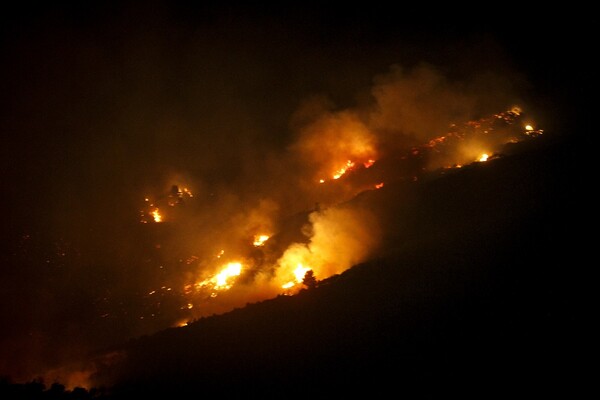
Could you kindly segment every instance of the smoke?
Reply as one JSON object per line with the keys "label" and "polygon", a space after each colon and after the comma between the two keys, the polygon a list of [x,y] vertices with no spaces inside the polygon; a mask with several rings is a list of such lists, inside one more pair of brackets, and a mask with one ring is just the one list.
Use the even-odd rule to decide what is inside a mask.
{"label": "smoke", "polygon": [[[318,281],[340,273],[375,254],[381,237],[378,220],[367,210],[342,204],[375,183],[354,179],[370,165],[375,170],[385,157],[402,156],[406,150],[446,133],[450,127],[519,104],[514,77],[486,69],[458,75],[444,64],[417,64],[404,56],[416,49],[409,45],[375,48],[369,43],[324,43],[321,36],[285,26],[274,20],[242,21],[232,15],[207,15],[204,23],[181,22],[165,11],[151,16],[152,24],[141,23],[154,11],[135,8],[111,17],[91,13],[87,29],[77,21],[58,25],[54,19],[42,20],[34,35],[23,35],[9,45],[6,67],[6,130],[13,139],[4,147],[7,197],[15,212],[8,216],[6,245],[2,317],[8,327],[0,339],[0,374],[11,374],[17,379],[108,344],[296,290],[302,286],[294,272],[299,265],[313,270]],[[243,264],[241,276],[232,279],[232,288],[216,293],[198,291],[195,285],[219,272],[228,261]],[[460,159],[474,159],[487,143],[468,143]],[[271,236],[263,247],[252,246],[255,234]],[[163,221],[155,224],[150,213],[158,208]],[[387,174],[400,174],[404,171],[390,168]],[[281,286],[296,280],[293,290]],[[294,27],[306,27],[302,17]]]}
{"label": "smoke", "polygon": [[468,96],[462,84],[449,82],[443,75],[432,66],[426,65],[421,65],[411,70],[405,69],[398,65],[394,65],[387,74],[377,76],[371,92],[375,100],[375,104],[370,114],[370,125],[383,136],[383,141],[389,145],[409,141],[413,144],[420,144],[446,132],[451,124],[473,119],[473,113],[479,94],[475,96]]}
{"label": "smoke", "polygon": [[285,283],[293,278],[293,271],[300,265],[313,270],[316,278],[321,280],[343,272],[352,266],[366,260],[368,256],[372,255],[380,240],[380,232],[377,219],[366,210],[347,207],[335,207],[311,213],[309,217],[310,221],[309,231],[310,241],[306,244],[294,244],[289,247],[278,261],[277,278],[279,282]]}
{"label": "smoke", "polygon": [[[296,116],[295,125],[304,123],[298,141],[294,146],[306,160],[317,164],[340,165],[347,158],[362,160],[376,157],[381,153],[401,150],[410,146],[421,145],[436,137],[446,134],[452,126],[505,110],[519,103],[515,84],[509,77],[489,72],[476,72],[467,79],[460,80],[447,78],[438,67],[425,63],[421,63],[410,69],[397,64],[392,65],[388,72],[376,75],[370,90],[370,100],[356,107],[335,112],[331,111],[335,106],[321,98],[314,99],[303,106]],[[327,171],[320,170],[325,176]]]}
{"label": "smoke", "polygon": [[[360,207],[347,204],[310,213],[308,220],[301,228],[303,240],[290,243],[273,263],[261,263],[256,254],[243,256],[238,252],[236,258],[219,258],[219,268],[215,270],[204,267],[203,271],[196,271],[196,278],[201,281],[200,290],[205,299],[193,297],[199,306],[191,310],[194,319],[224,312],[283,294],[292,295],[304,288],[303,279],[306,271],[312,270],[316,279],[320,281],[341,273],[353,266],[368,259],[377,249],[381,236],[378,219],[371,212]],[[208,279],[232,263],[239,263],[247,277],[232,276],[226,283],[231,286],[225,290],[203,291]]]}
{"label": "smoke", "polygon": [[344,166],[349,159],[354,162],[363,163],[377,158],[377,138],[355,112],[345,110],[336,113],[325,111],[301,129],[299,139],[292,147],[293,151],[298,152],[304,164],[309,168],[313,170],[311,176],[313,184],[321,178],[329,180],[337,173],[341,166]]}

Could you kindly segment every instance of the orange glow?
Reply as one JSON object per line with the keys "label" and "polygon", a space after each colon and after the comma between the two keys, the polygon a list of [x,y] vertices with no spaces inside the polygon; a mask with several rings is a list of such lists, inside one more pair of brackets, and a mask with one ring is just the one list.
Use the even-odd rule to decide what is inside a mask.
{"label": "orange glow", "polygon": [[[356,167],[356,163],[351,160],[347,160],[345,164],[334,172],[331,178],[336,180],[343,176],[347,172],[352,170]],[[371,167],[377,161],[374,159],[369,159],[361,164],[367,169]],[[327,179],[319,179],[319,183],[325,183]]]}
{"label": "orange glow", "polygon": [[256,235],[254,238],[253,246],[258,247],[265,245],[264,244],[269,238],[269,236],[267,235]]}
{"label": "orange glow", "polygon": [[297,268],[294,270],[294,274],[298,283],[302,282],[307,271],[311,270],[311,268],[308,268],[301,265],[303,264],[298,264]]}
{"label": "orange glow", "polygon": [[297,283],[295,282],[291,281],[283,285],[282,286],[283,289],[288,289],[292,287]]}
{"label": "orange glow", "polygon": [[154,222],[158,223],[162,222],[163,218],[161,214],[160,213],[158,208],[155,208],[151,213],[152,217],[153,215]]}
{"label": "orange glow", "polygon": [[215,288],[220,289],[224,288],[227,289],[231,287],[231,284],[228,284],[228,280],[232,277],[239,276],[241,273],[242,264],[238,262],[232,262],[227,265],[220,273],[215,276]]}
{"label": "orange glow", "polygon": [[[392,177],[387,162],[377,151],[375,138],[365,125],[364,135],[353,141],[356,137],[334,121],[332,131],[316,129],[305,132],[306,140],[299,148],[309,168],[301,177],[303,186],[307,181],[314,193],[307,199],[316,206],[309,214],[310,225],[302,226],[303,240],[286,246],[285,241],[270,240],[278,225],[271,223],[271,207],[243,210],[235,214],[236,230],[230,236],[224,231],[216,235],[215,247],[202,246],[196,256],[182,254],[179,261],[186,270],[180,290],[185,297],[179,306],[190,322],[196,317],[224,311],[245,303],[281,294],[292,295],[302,290],[306,272],[311,271],[322,280],[339,273],[370,257],[379,240],[378,224],[371,215],[353,210],[340,210],[336,207],[337,195],[348,196],[359,190],[373,191],[383,188],[390,189],[390,180],[406,182],[424,180],[428,172],[440,167],[448,170],[497,159],[502,153],[499,146],[509,140],[519,141],[526,137],[535,137],[542,132],[532,119],[515,119],[521,110],[515,108],[477,120],[452,125],[451,130],[424,137],[414,136],[414,140],[389,149],[392,157],[406,161],[406,171],[400,169],[397,177]],[[175,224],[191,207],[170,211],[166,203],[169,193],[155,196],[148,194],[140,208],[143,223],[164,222]],[[177,191],[170,189],[172,204],[180,204],[177,200],[194,197],[184,186],[177,186]],[[158,305],[167,290],[149,290],[142,293]],[[233,245],[225,247],[225,240],[234,240]],[[227,256],[216,245],[227,249]],[[327,136],[326,144],[321,139],[323,134]],[[377,161],[378,167],[370,169]]]}
{"label": "orange glow", "polygon": [[[230,262],[217,274],[212,277],[205,280],[197,283],[196,286],[199,290],[200,289],[207,287],[211,288],[215,290],[226,290],[232,287],[232,278],[240,275],[242,268],[242,264],[238,262]],[[214,297],[217,295],[213,292],[210,296]]]}
{"label": "orange glow", "polygon": [[186,197],[192,198],[193,196],[192,192],[186,187],[180,190],[178,185],[173,185],[170,194],[169,192],[168,206],[174,207],[180,204],[184,199]]}
{"label": "orange glow", "polygon": [[302,283],[304,279],[304,277],[307,271],[311,270],[311,268],[310,268],[305,267],[300,263],[299,262],[296,268],[293,272],[295,279],[296,280],[288,282],[283,285],[282,284],[282,288],[287,289],[291,288],[297,284]]}
{"label": "orange glow", "polygon": [[344,166],[338,170],[337,170],[332,177],[334,179],[338,179],[345,174],[348,170],[352,169],[355,165],[355,163],[350,160],[348,160]]}

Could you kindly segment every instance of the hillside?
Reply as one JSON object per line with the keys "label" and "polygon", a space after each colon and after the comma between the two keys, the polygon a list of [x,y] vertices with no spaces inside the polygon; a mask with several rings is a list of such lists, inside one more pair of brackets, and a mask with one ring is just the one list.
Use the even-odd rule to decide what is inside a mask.
{"label": "hillside", "polygon": [[575,196],[579,183],[576,173],[575,147],[564,141],[540,141],[534,145],[526,143],[509,150],[506,156],[413,184],[388,185],[382,190],[363,193],[351,202],[375,211],[384,222],[384,241],[379,258],[356,266],[342,274],[320,282],[318,287],[300,293],[249,305],[226,314],[201,319],[183,328],[175,328],[128,342],[96,376],[98,385],[108,387],[116,399],[143,394],[160,394],[169,399],[185,394],[273,397],[392,393],[417,397],[450,393],[488,398],[518,392],[537,396],[562,391],[570,393],[578,362],[576,347],[579,340],[578,298],[581,264],[577,260],[578,249],[571,244],[578,213]]}

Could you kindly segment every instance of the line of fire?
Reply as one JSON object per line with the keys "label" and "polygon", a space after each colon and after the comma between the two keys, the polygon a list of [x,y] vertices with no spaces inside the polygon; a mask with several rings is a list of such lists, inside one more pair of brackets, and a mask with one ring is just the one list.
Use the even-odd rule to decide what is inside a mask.
{"label": "line of fire", "polygon": [[[326,283],[328,278],[341,272],[350,265],[331,268],[332,260],[326,260],[318,253],[319,245],[311,246],[311,234],[306,235],[306,230],[315,229],[311,225],[337,204],[331,202],[317,203],[313,209],[299,215],[300,222],[295,224],[304,234],[290,234],[258,227],[245,233],[245,242],[232,245],[216,244],[210,253],[180,254],[172,259],[165,258],[165,254],[172,254],[163,242],[186,217],[186,208],[198,198],[188,182],[176,182],[165,193],[149,193],[141,196],[140,222],[147,230],[149,256],[144,262],[157,271],[157,276],[167,276],[165,269],[177,269],[182,279],[175,282],[160,282],[141,293],[140,310],[130,316],[141,319],[159,319],[166,323],[171,320],[172,326],[183,326],[200,317],[227,311],[251,302],[281,295],[292,295],[305,288]],[[415,182],[502,157],[505,146],[536,138],[543,134],[543,130],[527,119],[519,107],[476,120],[450,126],[447,132],[417,146],[413,146],[400,153],[388,154],[380,159],[374,157],[375,151],[365,153],[364,158],[350,158],[330,170],[329,175],[314,178],[314,184],[327,199],[335,198],[344,200],[365,191],[382,189],[390,184]],[[102,313],[103,318],[114,317],[107,300],[107,311]]]}

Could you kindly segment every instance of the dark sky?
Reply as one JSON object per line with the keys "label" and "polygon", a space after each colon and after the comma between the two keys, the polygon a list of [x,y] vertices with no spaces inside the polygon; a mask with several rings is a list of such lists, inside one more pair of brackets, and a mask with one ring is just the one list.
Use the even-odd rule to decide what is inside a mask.
{"label": "dark sky", "polygon": [[[231,232],[213,228],[234,221],[259,221],[255,215],[274,209],[271,216],[282,217],[313,206],[313,194],[297,189],[305,177],[298,166],[306,159],[295,152],[304,137],[296,122],[311,101],[323,101],[330,111],[369,109],[376,85],[383,86],[396,65],[409,72],[425,65],[452,88],[444,93],[467,93],[481,111],[494,103],[493,99],[519,99],[547,127],[561,132],[577,112],[588,68],[571,43],[584,40],[584,28],[566,30],[560,22],[572,21],[572,13],[553,12],[550,19],[506,3],[493,11],[452,8],[392,6],[385,3],[254,6],[205,2],[151,2],[89,2],[79,5],[18,6],[3,13],[1,31],[0,121],[3,135],[1,165],[4,211],[0,320],[5,328],[0,339],[1,372],[24,377],[98,343],[104,344],[169,325],[166,319],[154,325],[133,328],[123,316],[110,331],[96,319],[105,312],[122,315],[146,305],[137,303],[139,295],[159,279],[140,272],[146,258],[154,264],[167,263],[170,257],[147,253],[158,239],[140,231],[139,212],[145,196],[163,197],[172,184],[190,184],[198,200],[189,223],[174,233],[157,232],[177,257],[194,247],[205,248],[209,237],[224,237]],[[444,122],[445,109],[431,108],[431,116]]]}

